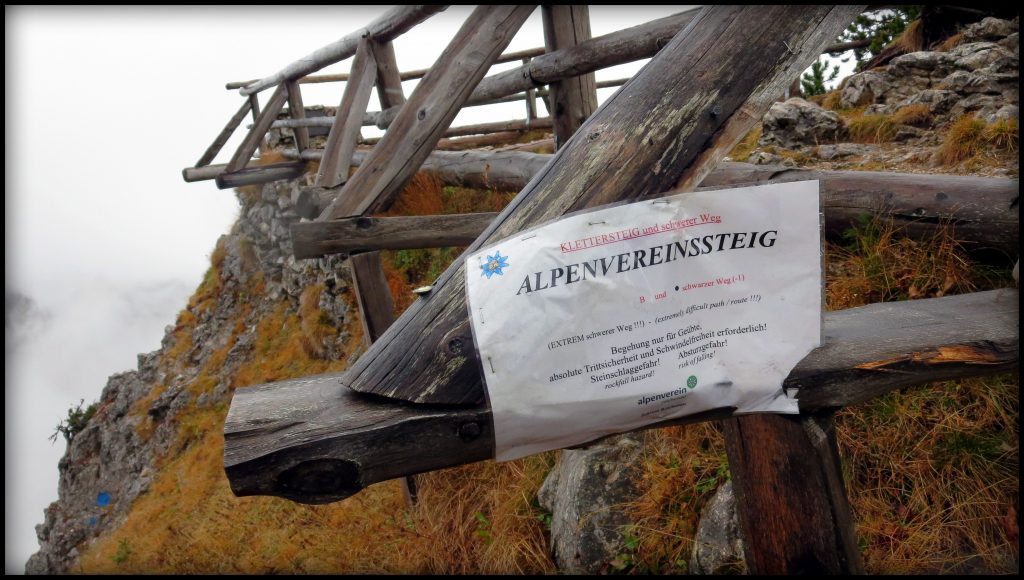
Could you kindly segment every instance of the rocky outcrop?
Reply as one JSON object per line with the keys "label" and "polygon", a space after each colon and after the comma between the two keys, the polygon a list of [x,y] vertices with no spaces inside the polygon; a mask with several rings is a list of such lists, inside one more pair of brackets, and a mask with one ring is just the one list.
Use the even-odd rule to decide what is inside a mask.
{"label": "rocky outcrop", "polygon": [[[60,464],[59,499],[45,510],[43,522],[36,527],[41,549],[26,563],[27,574],[62,573],[73,570],[81,545],[121,524],[133,502],[153,482],[160,459],[179,450],[181,439],[179,417],[184,410],[228,405],[231,393],[229,377],[252,356],[257,322],[283,306],[287,312],[297,312],[304,289],[319,284],[323,287],[317,308],[324,322],[343,329],[352,313],[344,296],[351,282],[341,257],[296,261],[293,257],[288,226],[299,219],[291,205],[300,184],[294,181],[270,184],[238,194],[242,206],[239,219],[230,233],[219,240],[214,275],[219,278],[220,287],[206,307],[189,309],[194,322],[168,326],[160,350],[138,356],[138,369],[111,376],[99,400],[95,414],[70,441]],[[337,359],[349,337],[344,330],[314,346],[325,359]],[[190,388],[204,370],[216,383],[199,393]],[[206,368],[212,357],[227,349],[224,360]],[[259,278],[263,292],[254,296],[254,283]],[[190,348],[171,354],[183,341]],[[175,356],[182,364],[167,364]]]}
{"label": "rocky outcrop", "polygon": [[842,135],[843,125],[839,115],[798,97],[794,97],[782,102],[775,102],[763,119],[763,133],[758,145],[764,146],[773,145],[791,149],[806,145],[815,145],[834,142]]}
{"label": "rocky outcrop", "polygon": [[637,491],[636,482],[638,462],[642,449],[641,444],[629,436],[618,436],[586,448],[563,451],[558,464],[548,476],[538,494],[539,505],[551,512],[551,548],[554,559],[561,572],[573,574],[593,574],[607,571],[608,563],[625,550],[623,529],[631,523],[624,511],[617,506],[635,499]]}
{"label": "rocky outcrop", "polygon": [[[976,113],[979,117],[991,121],[1004,106],[1017,107],[1019,100],[1019,81],[1018,22],[990,18],[968,26],[961,34],[960,43],[947,51],[924,51],[909,53],[895,58],[886,66],[856,74],[848,78],[841,89],[840,106],[846,108],[866,106],[868,113],[889,114],[909,105],[920,103],[926,104],[936,123],[940,124],[968,113]],[[1003,117],[1011,111],[1003,111]]]}
{"label": "rocky outcrop", "polygon": [[696,575],[743,574],[746,570],[743,550],[744,544],[739,527],[732,481],[728,481],[719,488],[709,504],[702,512],[691,555],[689,573]]}

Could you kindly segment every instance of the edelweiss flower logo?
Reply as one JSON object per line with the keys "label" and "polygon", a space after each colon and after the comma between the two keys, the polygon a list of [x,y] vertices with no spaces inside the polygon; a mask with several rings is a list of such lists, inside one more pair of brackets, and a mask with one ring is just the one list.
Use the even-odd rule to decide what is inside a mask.
{"label": "edelweiss flower logo", "polygon": [[501,269],[508,267],[508,256],[500,256],[500,251],[498,251],[492,256],[487,256],[486,262],[479,267],[482,269],[481,276],[486,275],[489,280],[494,275],[503,275],[503,270]]}

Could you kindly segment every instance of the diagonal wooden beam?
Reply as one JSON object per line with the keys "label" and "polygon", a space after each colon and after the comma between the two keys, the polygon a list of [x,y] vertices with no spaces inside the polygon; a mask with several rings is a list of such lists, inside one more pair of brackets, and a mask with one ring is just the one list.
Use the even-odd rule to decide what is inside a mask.
{"label": "diagonal wooden beam", "polygon": [[420,82],[367,160],[344,186],[333,204],[324,211],[320,219],[335,219],[361,215],[389,205],[431,152],[474,88],[535,7],[490,5],[476,8],[428,73]]}
{"label": "diagonal wooden beam", "polygon": [[[551,83],[550,90],[556,149],[561,147],[597,108],[597,93],[594,73],[592,72]],[[551,52],[576,46],[591,39],[589,12],[588,5],[544,5],[542,9],[546,48]]]}
{"label": "diagonal wooden beam", "polygon": [[[700,10],[687,27],[588,120],[467,251],[471,251],[569,212],[617,201],[656,196],[671,189],[685,175],[705,172],[715,159],[703,151],[710,137],[717,135],[733,115],[741,111],[749,129],[792,78],[816,59],[818,52],[856,16],[859,7],[799,6],[717,6]],[[348,372],[343,382],[353,390],[420,403],[474,404],[485,400],[474,348],[468,347],[455,356],[438,356],[457,335],[471,346],[464,290],[464,263],[459,259],[441,275],[428,299],[416,301]],[[715,144],[722,156],[733,145],[721,139]],[[750,22],[763,23],[751,29]]]}
{"label": "diagonal wooden beam", "polygon": [[252,127],[227,165],[226,172],[231,173],[244,168],[262,141],[264,136],[283,107],[287,99],[287,87],[282,83],[274,92],[267,103],[265,109],[260,113]]}
{"label": "diagonal wooden beam", "polygon": [[377,88],[379,101],[382,111],[403,105],[406,100],[392,42],[384,42],[372,41],[370,46],[377,66]]}
{"label": "diagonal wooden beam", "polygon": [[247,98],[236,113],[235,113],[195,165],[195,167],[203,167],[209,165],[214,159],[251,109],[251,103]]}
{"label": "diagonal wooden beam", "polygon": [[333,124],[326,143],[323,157],[316,180],[316,185],[331,188],[339,186],[347,181],[353,153],[359,137],[363,118],[377,74],[377,66],[370,48],[370,40],[364,39],[359,43],[351,68],[351,80],[347,83]]}

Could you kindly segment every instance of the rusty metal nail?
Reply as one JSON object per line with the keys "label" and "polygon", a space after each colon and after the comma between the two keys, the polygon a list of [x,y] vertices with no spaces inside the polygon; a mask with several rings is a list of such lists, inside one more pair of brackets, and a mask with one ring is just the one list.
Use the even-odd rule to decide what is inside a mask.
{"label": "rusty metal nail", "polygon": [[458,355],[462,354],[463,350],[463,342],[461,338],[455,338],[449,342],[448,347],[449,352],[454,355]]}
{"label": "rusty metal nail", "polygon": [[469,422],[460,426],[458,433],[460,438],[467,441],[476,439],[481,435],[482,431],[479,424],[475,422]]}

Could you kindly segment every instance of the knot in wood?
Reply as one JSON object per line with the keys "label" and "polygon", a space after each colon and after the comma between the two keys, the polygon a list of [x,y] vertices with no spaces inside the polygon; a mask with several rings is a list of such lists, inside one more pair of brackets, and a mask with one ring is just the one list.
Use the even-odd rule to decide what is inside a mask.
{"label": "knot in wood", "polygon": [[456,338],[451,340],[448,344],[448,349],[451,354],[455,355],[459,355],[463,354],[464,346],[463,340],[460,338]]}
{"label": "knot in wood", "polygon": [[417,116],[418,120],[424,120],[426,116],[426,112],[425,109],[422,109],[418,111]]}
{"label": "knot in wood", "polygon": [[365,229],[370,228],[373,224],[373,219],[366,217],[361,217],[356,220],[356,227],[359,229]]}
{"label": "knot in wood", "polygon": [[469,422],[459,426],[459,436],[462,440],[467,441],[475,440],[477,438],[481,435],[482,431],[479,424],[475,422]]}
{"label": "knot in wood", "polygon": [[714,104],[710,110],[710,115],[713,119],[714,118],[718,117],[721,113],[721,108],[718,104]]}

